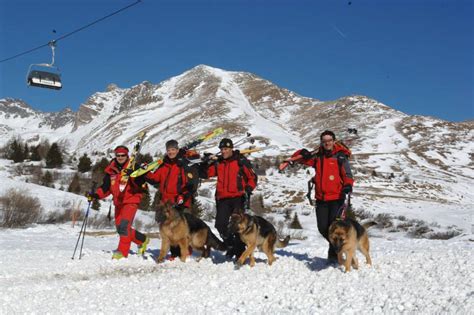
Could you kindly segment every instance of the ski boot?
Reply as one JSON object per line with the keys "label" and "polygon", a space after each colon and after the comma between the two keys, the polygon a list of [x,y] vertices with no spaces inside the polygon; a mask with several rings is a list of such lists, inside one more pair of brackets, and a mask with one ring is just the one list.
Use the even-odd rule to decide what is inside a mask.
{"label": "ski boot", "polygon": [[146,251],[148,245],[150,241],[150,239],[147,235],[146,238],[144,242],[140,245],[139,244],[137,254],[140,255],[144,255]]}
{"label": "ski boot", "polygon": [[115,260],[119,260],[123,258],[124,258],[126,257],[122,254],[123,253],[117,250],[114,250],[113,252],[112,259]]}

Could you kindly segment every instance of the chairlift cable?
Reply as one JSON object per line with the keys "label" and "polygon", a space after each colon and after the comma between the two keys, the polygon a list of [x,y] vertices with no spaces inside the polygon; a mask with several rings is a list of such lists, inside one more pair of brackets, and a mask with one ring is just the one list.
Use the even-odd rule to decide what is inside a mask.
{"label": "chairlift cable", "polygon": [[19,57],[37,50],[50,45],[51,42],[56,42],[72,35],[87,28],[104,20],[129,8],[141,2],[143,0],[136,0],[135,2],[109,14],[90,23],[66,34],[61,36],[55,40],[51,41],[47,43],[18,54],[2,60],[0,60],[0,63],[2,63],[13,59]]}

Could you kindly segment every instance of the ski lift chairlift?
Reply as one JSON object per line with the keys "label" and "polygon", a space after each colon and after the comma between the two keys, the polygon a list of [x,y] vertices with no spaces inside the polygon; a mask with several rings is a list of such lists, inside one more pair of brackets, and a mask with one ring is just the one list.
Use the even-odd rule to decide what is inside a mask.
{"label": "ski lift chairlift", "polygon": [[52,51],[52,60],[51,64],[31,64],[28,71],[27,80],[27,84],[30,86],[60,90],[62,87],[61,74],[58,67],[54,66],[55,50],[56,43],[54,40],[49,42],[49,46],[51,47]]}

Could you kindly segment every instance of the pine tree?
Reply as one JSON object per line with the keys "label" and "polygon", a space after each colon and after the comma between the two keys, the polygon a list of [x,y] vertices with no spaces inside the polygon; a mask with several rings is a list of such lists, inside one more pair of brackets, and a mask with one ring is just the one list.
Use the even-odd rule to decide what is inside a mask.
{"label": "pine tree", "polygon": [[68,187],[67,191],[70,192],[78,194],[82,193],[81,192],[80,180],[79,175],[80,174],[76,173],[73,178],[69,186]]}
{"label": "pine tree", "polygon": [[28,146],[27,143],[24,143],[23,150],[23,157],[24,159],[28,159],[30,154],[29,155],[29,151],[30,151]]}
{"label": "pine tree", "polygon": [[30,150],[31,152],[30,157],[31,161],[41,161],[41,156],[39,152],[40,150],[40,145],[38,145],[34,147]]}
{"label": "pine tree", "polygon": [[25,161],[24,160],[23,146],[20,139],[13,139],[7,147],[7,149],[6,158],[12,160],[16,163]]}
{"label": "pine tree", "polygon": [[61,167],[63,163],[63,157],[60,148],[57,143],[53,143],[47,154],[46,159],[46,167],[50,168],[54,168]]}
{"label": "pine tree", "polygon": [[90,171],[92,167],[92,163],[90,159],[85,152],[84,155],[79,159],[78,170],[79,172],[84,173]]}
{"label": "pine tree", "polygon": [[151,210],[150,201],[151,201],[150,194],[148,190],[146,190],[143,194],[139,207],[139,209],[140,209],[144,211],[149,211]]}
{"label": "pine tree", "polygon": [[301,222],[300,224],[299,219],[296,212],[295,213],[293,219],[289,226],[289,228],[296,229],[302,229]]}
{"label": "pine tree", "polygon": [[41,185],[48,187],[51,187],[52,181],[53,183],[53,178],[51,173],[50,171],[46,171],[41,178]]}

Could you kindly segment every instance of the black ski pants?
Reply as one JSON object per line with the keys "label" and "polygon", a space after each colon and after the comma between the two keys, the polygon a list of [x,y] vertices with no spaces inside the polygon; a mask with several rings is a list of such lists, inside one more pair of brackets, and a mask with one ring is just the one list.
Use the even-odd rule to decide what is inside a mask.
{"label": "black ski pants", "polygon": [[[325,239],[329,241],[328,235],[329,231],[329,227],[336,218],[338,214],[339,209],[341,208],[344,203],[344,199],[329,201],[324,201],[316,200],[316,213],[317,223],[318,229],[320,233]],[[330,244],[329,245],[328,255],[335,256],[336,254],[334,250]]]}
{"label": "black ski pants", "polygon": [[235,234],[230,234],[228,230],[228,226],[230,217],[234,212],[245,211],[245,200],[244,196],[240,197],[221,199],[216,201],[216,208],[217,206],[216,215],[215,226],[218,231],[224,242],[228,248],[227,256],[231,256],[235,255],[239,258],[245,249],[245,244],[241,240],[239,236]]}

